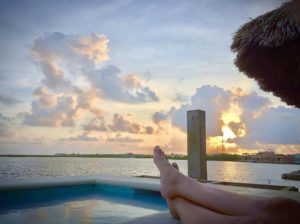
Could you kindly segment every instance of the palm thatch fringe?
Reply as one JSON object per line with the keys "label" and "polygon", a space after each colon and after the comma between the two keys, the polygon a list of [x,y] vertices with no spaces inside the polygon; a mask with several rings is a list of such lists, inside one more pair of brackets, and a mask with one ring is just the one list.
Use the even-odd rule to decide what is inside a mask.
{"label": "palm thatch fringe", "polygon": [[240,28],[235,35],[231,47],[232,51],[236,52],[237,56],[235,60],[235,65],[249,77],[255,79],[263,90],[272,92],[288,104],[296,106],[300,108],[300,18],[300,1],[298,0],[285,4],[280,8],[267,13],[247,23]]}

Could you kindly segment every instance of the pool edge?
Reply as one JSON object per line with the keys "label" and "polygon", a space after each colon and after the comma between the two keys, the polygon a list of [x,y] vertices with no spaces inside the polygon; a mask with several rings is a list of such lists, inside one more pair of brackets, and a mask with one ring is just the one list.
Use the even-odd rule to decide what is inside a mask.
{"label": "pool edge", "polygon": [[121,186],[147,190],[156,191],[160,191],[160,184],[159,180],[155,179],[147,178],[129,177],[125,176],[119,176],[100,174],[102,175],[78,176],[49,177],[43,178],[21,179],[11,180],[3,182],[0,182],[0,191],[7,191],[31,189],[41,188],[56,187],[76,185],[89,184],[105,184],[117,186]]}

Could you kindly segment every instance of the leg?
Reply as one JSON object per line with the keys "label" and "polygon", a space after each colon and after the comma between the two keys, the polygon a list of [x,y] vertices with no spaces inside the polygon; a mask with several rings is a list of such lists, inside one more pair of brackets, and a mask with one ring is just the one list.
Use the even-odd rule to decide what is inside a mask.
{"label": "leg", "polygon": [[[179,219],[178,213],[176,211],[174,207],[174,203],[171,202],[173,201],[167,198],[166,199],[170,213],[171,214],[173,218],[178,219]],[[171,164],[175,169],[179,170],[179,167],[178,167],[177,163],[173,163]]]}
{"label": "leg", "polygon": [[257,206],[257,200],[243,196],[220,190],[208,187],[201,183],[182,174],[169,163],[165,156],[163,152],[159,147],[155,147],[154,152],[154,162],[157,166],[160,171],[161,177],[161,192],[164,198],[169,198],[182,197],[192,202],[201,206],[217,212],[223,214],[243,216],[244,215],[252,215],[253,211]]}
{"label": "leg", "polygon": [[259,224],[263,223],[260,220],[253,218],[245,216],[231,216],[220,214],[197,205],[190,202],[182,198],[178,197],[170,201],[170,203],[174,208],[179,216],[180,219],[183,224],[200,224],[198,223],[213,224],[217,223],[224,224]]}
{"label": "leg", "polygon": [[300,219],[300,213],[299,215],[300,208],[300,204],[295,201],[291,199],[281,198],[272,198],[274,199],[269,199],[267,200],[263,209],[264,215],[264,219],[268,221],[270,223],[282,223],[291,224],[298,223]]}
{"label": "leg", "polygon": [[[269,202],[267,199],[262,199],[252,198],[228,192],[209,187],[178,172],[167,160],[162,150],[158,146],[154,150],[154,162],[160,170],[161,176],[161,193],[165,198],[170,199],[178,197],[182,197],[195,204],[197,204],[210,210],[223,214],[235,216],[242,216],[265,217],[266,212]],[[296,201],[295,203],[299,205]]]}

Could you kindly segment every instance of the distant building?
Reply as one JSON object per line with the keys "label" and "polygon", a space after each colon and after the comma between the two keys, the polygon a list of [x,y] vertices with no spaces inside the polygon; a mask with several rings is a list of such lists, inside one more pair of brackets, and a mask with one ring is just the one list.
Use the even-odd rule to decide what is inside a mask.
{"label": "distant building", "polygon": [[295,156],[293,155],[276,154],[275,154],[275,160],[276,158],[275,162],[278,163],[282,163],[286,164],[295,163]]}
{"label": "distant building", "polygon": [[[251,162],[268,163],[272,163],[291,164],[296,163],[300,164],[300,154],[294,155],[275,154],[275,152],[271,150],[267,150],[269,151],[265,151],[259,152],[255,154],[243,153],[242,156],[242,161]],[[296,157],[298,158],[296,162]]]}
{"label": "distant building", "polygon": [[274,151],[262,151],[264,152],[260,152],[256,154],[256,160],[259,162],[274,162],[276,161],[276,157]]}
{"label": "distant building", "polygon": [[300,164],[300,154],[296,154],[295,157],[295,162],[296,164]]}

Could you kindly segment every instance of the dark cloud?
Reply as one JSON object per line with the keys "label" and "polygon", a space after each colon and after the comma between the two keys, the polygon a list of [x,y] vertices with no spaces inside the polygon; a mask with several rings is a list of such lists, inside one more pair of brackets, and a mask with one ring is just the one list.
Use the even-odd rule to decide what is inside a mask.
{"label": "dark cloud", "polygon": [[[245,123],[246,129],[246,135],[243,137],[239,137],[230,141],[237,143],[242,147],[247,148],[256,148],[256,143],[269,144],[300,144],[300,110],[295,108],[280,107],[272,107],[265,109],[263,113],[256,117],[247,117],[243,116],[241,121]],[[249,108],[243,113],[248,114],[252,112]]]}
{"label": "dark cloud", "polygon": [[148,134],[153,134],[154,132],[154,128],[150,126],[143,127],[145,128],[145,133]]}
{"label": "dark cloud", "polygon": [[167,121],[168,121],[169,117],[169,114],[162,111],[158,112],[156,112],[152,115],[152,119],[154,123],[158,125],[160,128],[161,123]]}
{"label": "dark cloud", "polygon": [[117,132],[123,132],[136,133],[134,134],[140,133],[141,129],[141,125],[135,122],[133,122],[127,119],[123,116],[119,114],[114,114],[112,124],[110,125],[109,126],[112,131]]}
{"label": "dark cloud", "polygon": [[254,117],[258,115],[259,113],[263,112],[263,110],[268,108],[271,104],[271,102],[268,98],[260,96],[255,93],[251,93],[246,95],[245,95],[238,98],[238,103],[241,109],[242,107],[243,111],[243,114],[244,118],[249,117]]}
{"label": "dark cloud", "polygon": [[99,119],[94,118],[90,120],[87,124],[83,124],[82,127],[85,131],[95,131],[104,132],[108,130],[106,126],[105,127],[104,119],[99,120]]}
{"label": "dark cloud", "polygon": [[244,123],[240,122],[229,122],[228,126],[233,132],[236,136],[241,136],[245,134],[245,132],[244,134],[246,128]]}
{"label": "dark cloud", "polygon": [[[131,114],[123,115],[118,114],[114,114],[112,121],[112,123],[106,127],[107,129],[107,131],[118,132],[125,132],[135,134],[153,134],[154,132],[154,128],[151,126],[146,126],[139,124],[139,123],[132,120],[133,119]],[[101,128],[101,123],[100,126]]]}
{"label": "dark cloud", "polygon": [[18,99],[11,95],[0,94],[0,103],[1,103],[5,105],[14,105],[22,102],[22,101]]}

